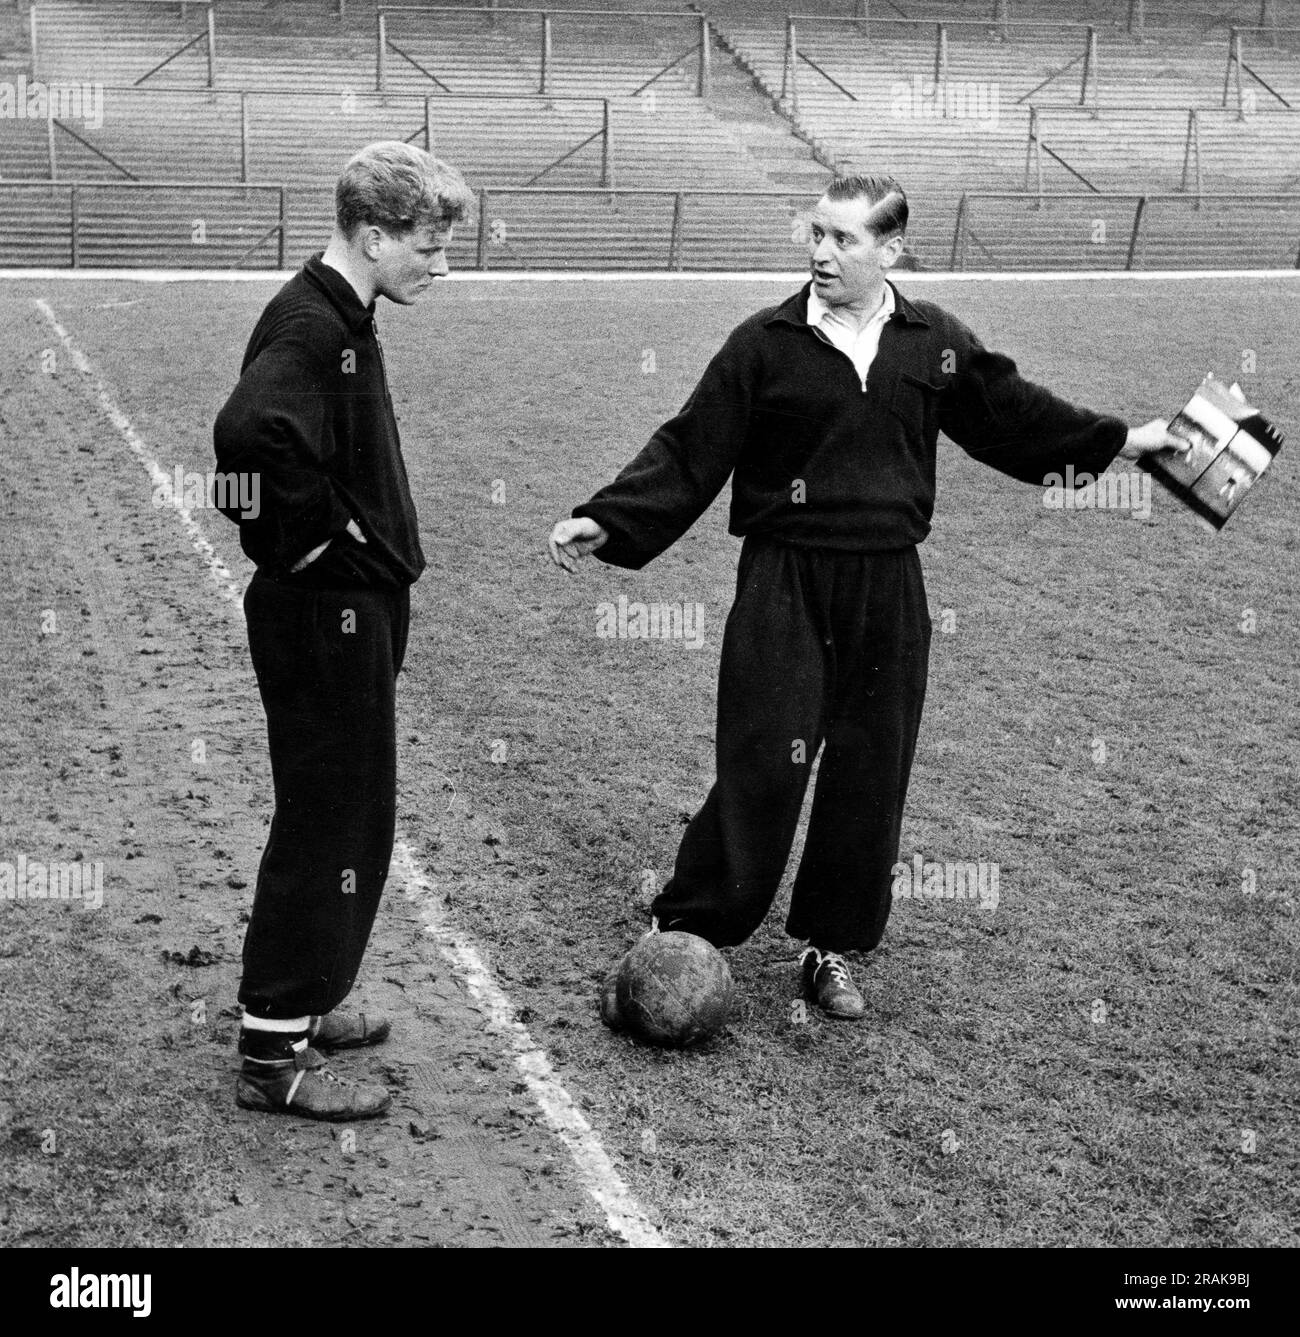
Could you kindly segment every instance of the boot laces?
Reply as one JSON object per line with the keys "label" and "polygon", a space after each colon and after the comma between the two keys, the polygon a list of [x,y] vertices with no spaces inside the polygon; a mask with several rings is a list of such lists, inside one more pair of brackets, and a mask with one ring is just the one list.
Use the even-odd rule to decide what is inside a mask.
{"label": "boot laces", "polygon": [[818,973],[825,969],[831,982],[838,985],[851,985],[851,978],[847,964],[839,954],[827,952],[820,954]]}

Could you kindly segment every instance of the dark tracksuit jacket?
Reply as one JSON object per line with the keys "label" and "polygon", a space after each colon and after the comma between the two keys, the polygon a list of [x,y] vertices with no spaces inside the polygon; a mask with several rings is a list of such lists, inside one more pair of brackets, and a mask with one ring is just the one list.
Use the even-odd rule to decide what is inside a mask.
{"label": "dark tracksuit jacket", "polygon": [[850,359],[807,322],[808,287],[739,324],[715,356],[688,401],[611,483],[573,513],[595,519],[611,536],[596,554],[613,565],[639,569],[683,535],[731,478],[730,532],[745,539],[720,665],[716,784],[684,834],[673,877],[653,905],[661,926],[695,931],[720,946],[742,942],[763,921],[783,875],[814,756],[825,741],[805,850],[794,886],[788,931],[826,950],[870,949],[884,932],[905,796],[924,699],[930,625],[916,547],[928,534],[934,505],[937,438],[941,431],[974,457],[1021,481],[1040,484],[1051,471],[1103,472],[1127,439],[1124,422],[1073,406],[1019,376],[1012,359],[986,349],[969,329],[939,306],[898,293],[864,390]]}
{"label": "dark tracksuit jacket", "polygon": [[[274,1018],[321,1015],[338,1005],[353,985],[373,923],[390,860],[395,824],[395,681],[404,656],[409,620],[409,588],[425,564],[373,315],[345,278],[315,257],[268,303],[251,336],[237,385],[215,421],[214,438],[219,470],[256,475],[259,513],[248,519],[232,508],[224,512],[239,524],[241,545],[258,568],[244,599],[251,655],[266,711],[276,810],[260,867],[246,940],[240,998],[251,1015]],[[289,568],[328,538],[329,548],[298,574]],[[354,519],[367,541],[360,544],[345,531]]]}

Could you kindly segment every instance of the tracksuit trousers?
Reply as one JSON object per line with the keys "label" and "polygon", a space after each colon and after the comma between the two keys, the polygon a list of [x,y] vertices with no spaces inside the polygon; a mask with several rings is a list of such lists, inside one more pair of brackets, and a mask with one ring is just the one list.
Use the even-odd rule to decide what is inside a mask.
{"label": "tracksuit trousers", "polygon": [[814,760],[824,743],[803,854],[793,888],[787,932],[826,951],[870,950],[881,940],[890,908],[903,809],[925,695],[931,624],[916,548],[863,554],[793,547],[749,537],[740,557],[736,598],[726,625],[721,655],[716,735],[717,779],[683,836],[672,877],[651,908],[661,928],[694,932],[718,946],[738,945],[752,934],[766,917],[784,874]]}
{"label": "tracksuit trousers", "polygon": [[353,987],[386,879],[394,839],[396,801],[395,681],[404,659],[409,623],[409,589],[312,589],[258,575],[249,583],[244,602],[251,655],[266,715],[275,804],[269,836],[259,868],[251,917],[245,937],[240,1001],[252,1016],[274,1019],[326,1014],[339,1004]]}

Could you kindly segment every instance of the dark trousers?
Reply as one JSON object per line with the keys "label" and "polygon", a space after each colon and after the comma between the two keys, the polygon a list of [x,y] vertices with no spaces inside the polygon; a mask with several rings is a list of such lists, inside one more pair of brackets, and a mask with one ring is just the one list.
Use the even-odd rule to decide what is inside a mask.
{"label": "dark trousers", "polygon": [[740,944],[756,930],[771,907],[787,864],[814,758],[824,742],[806,841],[794,888],[786,931],[826,951],[868,950],[878,945],[888,917],[903,808],[924,701],[931,627],[917,550],[861,554],[795,548],[748,538],[741,554],[736,598],[723,637],[718,698],[716,784],[684,833],[672,878],[652,906],[661,928],[691,931],[720,946]]}
{"label": "dark trousers", "polygon": [[257,574],[243,598],[251,653],[266,716],[276,808],[261,863],[244,947],[240,1000],[251,1015],[277,1019],[324,1014],[338,1005],[353,987],[386,879],[394,840],[396,799],[395,681],[404,657],[409,623],[409,590],[313,589],[277,582]]}

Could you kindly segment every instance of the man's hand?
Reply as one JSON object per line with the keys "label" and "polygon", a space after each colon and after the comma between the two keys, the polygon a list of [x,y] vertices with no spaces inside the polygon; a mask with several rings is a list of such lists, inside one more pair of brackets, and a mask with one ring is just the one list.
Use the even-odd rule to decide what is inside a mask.
{"label": "man's hand", "polygon": [[1168,421],[1164,419],[1156,419],[1140,427],[1130,428],[1125,444],[1119,452],[1121,458],[1136,459],[1143,455],[1169,448],[1185,453],[1189,448],[1189,443],[1182,438],[1170,433],[1168,429]]}
{"label": "man's hand", "polygon": [[576,572],[576,561],[599,548],[608,540],[608,532],[594,520],[584,517],[559,521],[554,527],[549,538],[549,550],[552,561],[571,574]]}

